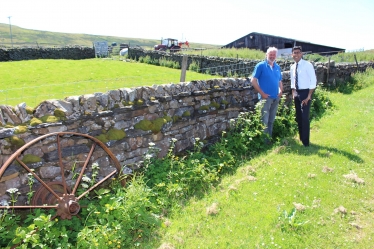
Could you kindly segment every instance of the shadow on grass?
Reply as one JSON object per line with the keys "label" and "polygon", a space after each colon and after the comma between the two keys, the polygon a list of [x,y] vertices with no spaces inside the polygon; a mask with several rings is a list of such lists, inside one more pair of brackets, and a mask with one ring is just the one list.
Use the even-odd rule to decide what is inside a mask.
{"label": "shadow on grass", "polygon": [[319,145],[315,143],[311,143],[309,147],[306,147],[299,143],[298,143],[296,139],[291,139],[288,141],[290,147],[299,149],[300,147],[300,150],[296,150],[292,149],[291,151],[297,153],[295,152],[303,153],[306,155],[313,155],[315,154],[321,157],[330,157],[332,152],[333,153],[338,154],[344,156],[351,161],[353,161],[359,163],[364,163],[364,160],[355,154],[342,150],[332,147]]}

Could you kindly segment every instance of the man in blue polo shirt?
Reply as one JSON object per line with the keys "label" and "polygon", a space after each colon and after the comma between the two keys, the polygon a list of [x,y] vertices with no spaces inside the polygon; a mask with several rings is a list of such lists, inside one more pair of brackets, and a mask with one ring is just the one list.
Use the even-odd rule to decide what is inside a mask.
{"label": "man in blue polo shirt", "polygon": [[279,101],[283,91],[281,68],[279,66],[275,61],[277,56],[277,48],[273,47],[269,47],[266,54],[266,59],[256,65],[253,73],[251,81],[252,85],[258,93],[259,100],[263,101],[264,103],[262,110],[262,121],[265,126],[264,132],[269,135],[270,139],[272,138],[273,125],[278,107]]}

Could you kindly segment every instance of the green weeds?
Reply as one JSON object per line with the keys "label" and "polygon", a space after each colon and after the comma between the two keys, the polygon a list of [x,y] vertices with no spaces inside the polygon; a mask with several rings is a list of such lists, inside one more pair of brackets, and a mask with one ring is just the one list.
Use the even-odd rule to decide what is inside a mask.
{"label": "green weeds", "polygon": [[309,220],[303,221],[300,220],[299,216],[297,216],[297,212],[298,213],[296,208],[294,208],[289,212],[288,213],[285,209],[279,217],[278,219],[279,225],[282,231],[285,232],[296,232],[301,229],[307,224],[309,223]]}
{"label": "green weeds", "polygon": [[316,120],[322,117],[323,115],[326,111],[334,108],[332,101],[330,99],[329,94],[325,88],[324,88],[322,83],[319,83],[313,94],[311,107],[310,110],[310,116],[312,120]]}

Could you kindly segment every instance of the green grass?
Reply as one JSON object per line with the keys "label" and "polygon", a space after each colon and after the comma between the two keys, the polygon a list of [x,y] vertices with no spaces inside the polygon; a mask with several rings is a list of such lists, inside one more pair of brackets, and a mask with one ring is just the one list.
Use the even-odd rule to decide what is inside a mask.
{"label": "green grass", "polygon": [[[373,159],[374,144],[372,142],[374,126],[372,114],[374,103],[374,83],[367,88],[350,94],[333,93],[330,97],[336,106],[335,110],[312,124],[311,137],[311,146],[305,149],[296,138],[286,140],[280,145],[250,161],[237,170],[236,174],[224,178],[221,184],[202,199],[194,199],[184,208],[173,213],[160,233],[161,238],[154,241],[144,248],[165,248],[172,245],[176,248],[364,248],[373,248],[374,230],[374,193],[373,178],[374,174]],[[290,213],[297,203],[305,205],[305,210],[296,213],[294,220],[283,217],[285,212]],[[357,185],[343,176],[353,172],[366,183]],[[213,203],[217,204],[217,215],[208,215],[207,210]],[[347,209],[346,215],[335,211],[340,205]],[[246,180],[247,175],[254,175],[257,181]],[[322,172],[327,166],[332,172]],[[255,173],[251,173],[251,168],[255,169]]]}
{"label": "green grass", "polygon": [[[39,102],[49,99],[62,99],[69,96],[87,94],[97,92],[106,92],[113,89],[156,85],[174,83],[179,83],[181,72],[180,70],[139,63],[134,63],[108,59],[90,59],[86,60],[40,60],[9,62],[0,62],[0,71],[2,72],[0,76],[0,104],[15,105],[25,101],[28,106],[35,107]],[[186,74],[186,81],[211,79],[214,76],[188,71]]]}
{"label": "green grass", "polygon": [[265,53],[262,51],[253,49],[239,48],[241,49],[229,48],[222,49],[216,48],[217,49],[211,48],[213,49],[201,50],[191,50],[183,51],[183,53],[204,56],[214,56],[218,57],[235,58],[242,59],[259,60],[263,60],[265,57]]}
{"label": "green grass", "polygon": [[[352,63],[359,62],[369,62],[374,60],[374,50],[369,50],[365,51],[355,52],[340,53],[330,56],[330,60],[339,63],[347,62]],[[304,56],[304,59],[317,62],[327,62],[329,61],[329,57],[318,54],[308,54]]]}
{"label": "green grass", "polygon": [[[243,48],[237,49],[233,48],[221,49],[213,49],[201,50],[193,50],[185,51],[182,53],[191,54],[205,56],[216,56],[220,57],[233,58],[255,60],[263,60],[267,54],[259,50],[249,49]],[[339,53],[331,56],[329,60],[341,63],[339,62],[355,63],[356,61],[360,62],[367,61],[365,62],[374,61],[374,50],[369,50],[367,51],[355,52]],[[308,54],[304,55],[304,59],[317,62],[328,62],[330,57],[317,54]],[[290,58],[286,60],[293,60]],[[282,58],[278,60],[283,60]]]}

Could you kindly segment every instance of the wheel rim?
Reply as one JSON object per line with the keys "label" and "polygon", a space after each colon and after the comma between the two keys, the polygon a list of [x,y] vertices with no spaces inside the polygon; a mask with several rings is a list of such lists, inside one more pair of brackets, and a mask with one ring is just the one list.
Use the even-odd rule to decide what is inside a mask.
{"label": "wheel rim", "polygon": [[[23,204],[19,201],[12,200],[12,205],[6,206],[0,206],[0,209],[18,209],[27,208],[34,209],[38,208],[49,209],[56,209],[56,215],[64,219],[70,219],[79,212],[81,207],[79,201],[84,197],[91,193],[96,188],[104,183],[108,183],[110,178],[121,174],[121,167],[119,161],[104,143],[97,139],[89,135],[72,132],[56,132],[41,136],[25,144],[10,156],[0,169],[0,180],[8,167],[19,164],[20,170],[27,173],[34,180],[33,189],[27,193],[34,193],[31,200],[29,196],[26,204]],[[60,167],[60,173],[52,178],[42,177],[42,165],[34,169],[24,163],[21,159],[33,145],[46,141],[50,145],[57,144],[56,149],[51,152],[55,157],[43,160],[43,163],[54,168]],[[79,141],[84,141],[87,147],[83,153],[71,156],[66,155],[71,143],[75,145]],[[96,162],[101,159],[107,161],[110,166],[100,173],[106,173],[104,178],[97,172],[103,170],[96,167]],[[78,157],[85,160],[71,160]],[[125,185],[125,180],[122,180],[120,184]]]}

